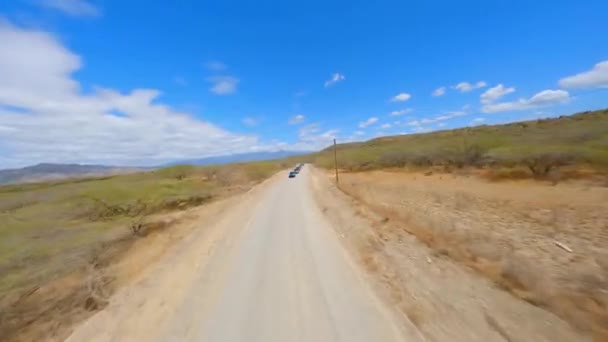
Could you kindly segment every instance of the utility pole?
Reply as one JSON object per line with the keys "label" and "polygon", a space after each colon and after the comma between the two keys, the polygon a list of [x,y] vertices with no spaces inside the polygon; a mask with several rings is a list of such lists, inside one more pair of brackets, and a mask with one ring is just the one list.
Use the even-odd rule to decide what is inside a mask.
{"label": "utility pole", "polygon": [[339,188],[339,177],[338,172],[337,155],[337,149],[336,140],[334,137],[334,156],[335,168],[336,182]]}

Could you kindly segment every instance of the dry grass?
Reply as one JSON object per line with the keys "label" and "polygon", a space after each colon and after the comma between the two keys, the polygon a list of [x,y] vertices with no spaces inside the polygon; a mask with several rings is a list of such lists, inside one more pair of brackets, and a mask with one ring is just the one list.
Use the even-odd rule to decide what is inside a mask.
{"label": "dry grass", "polygon": [[[376,173],[342,174],[341,189],[366,205],[379,215],[415,236],[434,250],[437,257],[448,257],[472,268],[504,289],[533,304],[551,310],[578,327],[600,336],[608,336],[608,274],[605,260],[608,243],[608,213],[606,189],[562,184],[558,187],[531,183],[494,184],[467,177],[443,178],[439,175],[427,176],[380,172]],[[397,239],[399,232],[389,232],[379,224],[375,228],[382,239]],[[571,254],[555,245],[556,239],[574,250]]]}
{"label": "dry grass", "polygon": [[[112,242],[111,248],[101,246],[95,251],[96,255],[87,260],[85,264],[60,277],[54,278],[38,285],[33,284],[21,293],[14,292],[10,295],[4,297],[1,302],[3,313],[0,323],[3,338],[8,341],[24,341],[41,340],[51,338],[61,339],[66,337],[67,328],[73,323],[86,318],[107,305],[110,295],[115,289],[112,276],[106,274],[105,268],[113,259],[122,257],[134,240],[126,238]],[[66,267],[71,268],[75,266],[67,263]]]}
{"label": "dry grass", "polygon": [[173,225],[163,217],[172,212],[180,211],[245,190],[282,168],[279,162],[259,162],[215,167],[178,166],[145,173],[88,179],[5,186],[0,188],[0,332],[3,341],[39,340],[43,337],[61,338],[71,324],[88,316],[105,306],[110,295],[117,288],[113,273],[106,271],[110,266],[129,256],[132,246],[149,243]]}
{"label": "dry grass", "polygon": [[[357,194],[357,199],[337,189],[332,176],[315,170],[312,184],[320,206],[328,208],[326,215],[351,252],[362,260],[381,297],[409,318],[426,340],[441,341],[492,341],[507,337],[515,341],[572,341],[587,340],[588,333],[579,331],[545,310],[531,305],[507,293],[494,284],[459,262],[455,262],[449,254],[456,251],[448,247],[436,249],[422,243],[409,230],[420,228],[421,233],[427,230],[421,225],[431,222],[420,218],[438,217],[437,212],[426,208],[429,203],[440,203],[450,207],[454,204],[452,196],[445,196],[445,191],[439,191],[428,186],[427,182],[439,180],[441,175],[424,176],[420,173],[408,178],[412,182],[397,181],[393,174],[384,172],[345,174],[341,177],[341,188]],[[479,247],[480,253],[499,260],[507,253],[496,247],[491,248],[482,239],[468,245]],[[449,231],[467,229],[469,225],[445,219],[436,221],[437,227]],[[500,272],[499,265],[490,262],[487,267],[494,266],[496,275]],[[434,192],[442,199],[436,202],[429,194]],[[410,200],[414,203],[423,201],[420,206],[409,206]],[[420,198],[421,187],[425,192],[426,198]],[[453,177],[444,177],[448,186]],[[456,243],[463,245],[468,243],[459,239]],[[391,196],[378,196],[379,191]],[[492,323],[483,315],[487,312]],[[375,205],[371,206],[367,200],[371,200]],[[463,250],[456,253],[471,253]]]}
{"label": "dry grass", "polygon": [[[545,180],[555,185],[561,182],[573,180],[591,180],[594,184],[599,185],[606,184],[608,180],[606,172],[594,169],[591,167],[583,165],[575,165],[564,167],[555,170],[545,176],[540,178],[536,178],[538,180]],[[533,173],[529,170],[523,167],[517,167],[503,168],[498,167],[479,170],[474,173],[485,179],[496,182],[503,181],[523,180],[535,178]]]}

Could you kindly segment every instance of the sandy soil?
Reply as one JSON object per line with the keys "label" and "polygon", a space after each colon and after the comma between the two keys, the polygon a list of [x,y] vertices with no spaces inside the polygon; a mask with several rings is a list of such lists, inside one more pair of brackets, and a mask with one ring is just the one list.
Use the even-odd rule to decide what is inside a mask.
{"label": "sandy soil", "polygon": [[[504,184],[498,184],[496,190],[485,188],[477,194],[471,184],[478,181],[465,178],[448,180],[445,176],[406,175],[377,172],[366,174],[341,174],[341,188],[357,197],[347,195],[333,185],[333,176],[317,170],[314,183],[319,205],[341,235],[344,241],[366,266],[381,292],[415,323],[428,341],[583,341],[592,339],[591,334],[575,327],[553,313],[514,296],[488,277],[482,277],[479,272],[456,261],[456,248],[476,246],[486,253],[502,255],[503,246],[520,241],[524,246],[528,244],[542,244],[532,237],[540,231],[531,231],[530,235],[514,236],[513,226],[518,220],[501,212],[507,210],[506,203],[524,198],[536,200],[530,192],[520,193]],[[565,252],[550,241],[544,243],[543,250],[561,260],[576,260],[583,247],[600,246],[591,239],[581,238],[583,245],[577,245],[575,238],[554,234],[550,238],[559,239],[573,248],[573,253]],[[480,241],[464,234],[474,244],[465,244],[459,239],[428,230],[432,229],[474,231],[481,229],[489,236]],[[551,281],[525,268],[534,266],[540,269],[558,267],[550,262],[529,265],[530,259],[521,257],[525,264],[511,264],[512,272],[522,272],[538,281]],[[573,197],[572,203],[587,205],[594,211],[594,202],[584,193]],[[483,202],[482,196],[494,196],[501,204]],[[423,240],[434,235],[438,245]],[[502,222],[503,232],[493,227],[496,222]],[[592,195],[602,199],[604,192],[598,191]],[[533,213],[535,208],[519,203]],[[576,217],[589,220],[588,213]],[[432,223],[432,228],[426,228],[427,221]],[[549,195],[555,189],[547,189]],[[596,341],[603,337],[596,335]]]}

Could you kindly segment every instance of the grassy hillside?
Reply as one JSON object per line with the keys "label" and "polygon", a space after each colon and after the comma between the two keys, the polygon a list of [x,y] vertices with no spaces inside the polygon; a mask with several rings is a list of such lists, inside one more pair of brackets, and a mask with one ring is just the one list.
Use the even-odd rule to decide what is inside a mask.
{"label": "grassy hillside", "polygon": [[[83,310],[94,311],[100,305],[90,289],[89,268],[97,269],[119,258],[137,241],[142,241],[153,231],[172,228],[158,214],[181,210],[247,189],[287,166],[279,162],[256,162],[213,167],[176,166],[143,173],[73,180],[0,186],[0,313],[0,334],[9,341],[33,327],[39,328],[57,321],[70,320],[72,315]],[[67,278],[72,279],[58,291],[41,290]]]}
{"label": "grassy hillside", "polygon": [[[522,167],[534,176],[545,176],[561,166],[568,165],[586,165],[598,170],[606,170],[608,166],[608,109],[555,118],[521,122],[502,125],[482,126],[429,133],[377,138],[363,143],[338,144],[338,154],[339,166],[344,169],[356,171],[392,167],[419,167],[440,166],[448,169],[468,166],[491,167]],[[315,155],[315,164],[328,168],[333,167],[333,149],[329,148]]]}
{"label": "grassy hillside", "polygon": [[44,163],[18,169],[10,169],[0,170],[0,185],[13,183],[40,182],[57,180],[73,178],[77,177],[82,178],[86,178],[142,172],[146,169],[129,167],[119,167],[96,165],[62,164],[54,164]]}

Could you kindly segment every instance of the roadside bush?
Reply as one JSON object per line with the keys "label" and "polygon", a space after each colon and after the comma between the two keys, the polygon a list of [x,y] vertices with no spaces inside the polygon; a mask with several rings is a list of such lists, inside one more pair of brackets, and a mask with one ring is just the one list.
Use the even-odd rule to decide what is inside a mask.
{"label": "roadside bush", "polygon": [[575,157],[571,154],[560,152],[554,152],[550,153],[542,153],[530,155],[522,158],[521,162],[530,170],[535,177],[542,178],[547,177],[551,172],[560,167],[571,164],[575,161]]}
{"label": "roadside bush", "polygon": [[482,166],[487,159],[482,148],[477,145],[471,145],[462,150],[446,149],[439,151],[431,151],[424,153],[413,154],[405,151],[392,151],[384,153],[379,157],[377,162],[380,167],[403,167],[407,166],[422,167],[429,167],[435,165],[441,165],[460,168],[468,166]]}
{"label": "roadside bush", "polygon": [[196,171],[196,167],[191,165],[178,165],[158,170],[157,173],[165,177],[172,178],[179,180],[181,180],[193,175]]}
{"label": "roadside bush", "polygon": [[454,166],[458,168],[462,168],[468,166],[482,166],[484,162],[485,152],[486,152],[480,145],[474,144],[469,145],[465,143],[461,148],[455,149],[451,149],[443,151],[440,156],[442,163],[446,163],[450,165]]}
{"label": "roadside bush", "polygon": [[217,182],[223,186],[234,185],[232,184],[237,183],[237,172],[236,170],[232,170],[227,167],[222,167],[224,168],[218,168],[214,174],[214,178]]}
{"label": "roadside bush", "polygon": [[244,172],[236,167],[232,167],[224,166],[226,167],[210,166],[202,168],[200,172],[204,179],[208,181],[214,181],[223,186],[232,185],[237,182],[239,172],[244,178]]}
{"label": "roadside bush", "polygon": [[381,166],[388,167],[403,167],[407,165],[411,161],[411,157],[406,152],[400,151],[391,151],[385,153],[380,156],[378,161]]}
{"label": "roadside bush", "polygon": [[124,203],[120,205],[114,204],[110,204],[98,198],[89,198],[94,203],[91,209],[89,210],[88,215],[89,220],[94,221],[100,221],[109,220],[121,216],[135,217],[146,213],[149,209],[148,204],[138,200],[134,202]]}
{"label": "roadside bush", "polygon": [[419,167],[425,167],[432,166],[433,162],[431,158],[427,155],[421,155],[415,155],[410,158],[410,161],[411,165]]}
{"label": "roadside bush", "polygon": [[182,197],[166,199],[161,203],[156,205],[153,211],[166,210],[181,210],[200,205],[211,200],[214,196],[210,194],[200,194],[187,197]]}
{"label": "roadside bush", "polygon": [[463,152],[463,157],[462,155],[464,165],[469,166],[480,166],[483,164],[484,156],[486,151],[479,145],[474,144],[466,146]]}
{"label": "roadside bush", "polygon": [[363,171],[367,171],[377,169],[379,165],[370,161],[346,161],[341,164],[339,164],[339,167],[348,171],[354,172]]}

